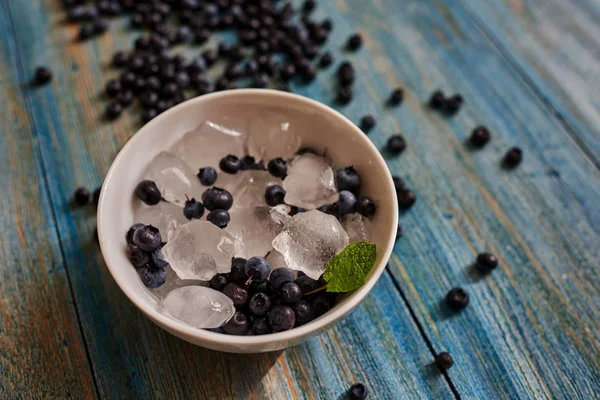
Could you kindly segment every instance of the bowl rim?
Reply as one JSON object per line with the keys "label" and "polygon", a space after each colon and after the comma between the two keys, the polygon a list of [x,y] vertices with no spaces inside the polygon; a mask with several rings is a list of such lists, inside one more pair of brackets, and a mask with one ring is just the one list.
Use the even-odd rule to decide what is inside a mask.
{"label": "bowl rim", "polygon": [[[214,343],[217,347],[243,345],[257,346],[300,339],[325,329],[343,317],[359,305],[374,286],[383,272],[391,255],[394,245],[396,232],[395,227],[389,232],[387,245],[383,249],[383,257],[368,280],[358,289],[352,293],[338,309],[331,311],[308,323],[287,331],[255,336],[242,336],[221,334],[204,329],[192,327],[162,314],[136,294],[117,273],[119,266],[109,253],[104,235],[105,217],[108,212],[104,206],[107,191],[122,161],[127,155],[143,138],[144,132],[152,130],[153,126],[163,120],[170,118],[190,107],[201,107],[203,103],[226,97],[255,96],[272,96],[281,98],[282,102],[289,101],[303,103],[319,112],[328,114],[344,123],[362,145],[370,150],[374,156],[373,160],[381,168],[387,172],[387,183],[392,189],[394,186],[391,174],[381,153],[371,141],[352,121],[336,110],[315,100],[296,94],[270,89],[235,89],[203,95],[190,99],[164,112],[140,128],[121,149],[111,165],[102,186],[97,213],[98,238],[104,260],[112,277],[121,290],[132,303],[155,323],[172,333],[182,338],[191,337],[201,342]],[[393,196],[392,218],[398,220],[397,198]]]}

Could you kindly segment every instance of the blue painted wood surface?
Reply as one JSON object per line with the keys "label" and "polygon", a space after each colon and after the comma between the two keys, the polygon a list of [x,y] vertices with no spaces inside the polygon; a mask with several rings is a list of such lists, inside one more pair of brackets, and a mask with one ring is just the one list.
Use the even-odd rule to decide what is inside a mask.
{"label": "blue painted wood surface", "polygon": [[[12,189],[0,195],[0,243],[4,252],[0,264],[3,277],[24,269],[24,284],[0,283],[1,294],[12,293],[0,319],[0,335],[28,351],[2,345],[0,349],[0,397],[58,397],[75,395],[132,398],[341,398],[350,383],[364,381],[376,398],[593,398],[600,390],[600,277],[600,175],[598,168],[597,125],[593,127],[594,91],[581,98],[565,96],[557,75],[533,65],[531,53],[559,64],[562,52],[579,55],[563,41],[555,41],[552,52],[533,42],[524,49],[508,34],[530,29],[522,19],[498,18],[503,24],[482,17],[490,8],[469,0],[464,6],[451,1],[399,2],[394,0],[321,2],[315,15],[334,19],[335,31],[328,45],[339,61],[350,58],[358,71],[354,102],[340,110],[356,122],[366,112],[378,116],[378,126],[370,136],[380,148],[392,133],[402,132],[410,145],[403,156],[389,160],[390,170],[404,177],[420,198],[414,208],[400,217],[406,234],[398,243],[388,271],[362,306],[336,328],[288,351],[254,356],[227,355],[197,348],[170,336],[146,320],[122,295],[107,272],[93,238],[93,210],[70,209],[69,201],[75,186],[99,186],[114,156],[139,125],[130,114],[113,124],[102,122],[101,86],[114,72],[107,67],[113,50],[128,48],[134,37],[122,21],[112,25],[111,34],[89,43],[75,42],[76,27],[60,24],[64,17],[58,0],[5,1],[0,9],[1,30],[0,91],[15,111],[1,113],[2,125],[1,182]],[[445,120],[422,105],[435,88],[464,94],[467,104],[457,117]],[[294,91],[333,105],[333,67],[308,86],[294,85]],[[452,315],[439,304],[449,288],[461,285],[471,293],[471,305],[459,315]],[[479,276],[469,266],[478,251],[492,250],[500,258],[500,268],[489,276]],[[484,150],[473,152],[463,144],[471,129],[480,123],[490,127],[494,139]],[[50,64],[56,75],[52,85],[35,91],[25,85],[36,65]],[[45,329],[69,337],[69,345],[62,351],[22,335],[31,327],[42,336]],[[526,155],[524,164],[511,173],[498,167],[503,152],[512,145],[521,145]],[[431,365],[432,352],[451,351],[456,364],[445,378]],[[347,35],[357,29],[363,33],[366,47],[354,55],[340,51]],[[404,86],[408,96],[402,108],[388,109],[383,104],[393,86]],[[571,34],[583,42],[594,28],[585,19],[574,19]],[[41,302],[51,319],[47,326],[29,318],[7,320],[7,315],[33,315]],[[39,272],[42,265],[52,265],[52,283]],[[493,6],[503,9],[522,2],[506,1]],[[587,76],[575,69],[570,79],[586,80]],[[46,371],[57,360],[64,369]],[[22,302],[36,292],[36,302]]]}

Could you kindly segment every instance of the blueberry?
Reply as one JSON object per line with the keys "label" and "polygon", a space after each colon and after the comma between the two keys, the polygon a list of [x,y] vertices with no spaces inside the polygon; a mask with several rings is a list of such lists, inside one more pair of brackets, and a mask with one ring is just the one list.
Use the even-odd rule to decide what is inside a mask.
{"label": "blueberry", "polygon": [[368,391],[364,384],[360,383],[356,383],[351,386],[348,393],[348,396],[350,400],[364,400],[366,399],[368,395]]}
{"label": "blueberry", "polygon": [[235,306],[240,307],[246,304],[248,300],[248,292],[246,288],[242,285],[231,282],[225,285],[222,291],[224,294],[232,300]]}
{"label": "blueberry", "polygon": [[248,331],[250,327],[250,323],[249,320],[245,314],[239,311],[234,314],[234,315],[223,327],[224,333],[231,335],[245,335]]}
{"label": "blueberry", "polygon": [[356,211],[357,204],[357,200],[353,193],[347,190],[342,190],[339,194],[338,206],[341,215],[351,214]]}
{"label": "blueberry", "polygon": [[520,164],[523,158],[522,151],[519,147],[513,147],[506,153],[503,159],[502,163],[505,168],[514,168]]}
{"label": "blueberry", "polygon": [[95,19],[92,24],[93,25],[94,31],[97,34],[101,34],[107,31],[109,27],[109,23],[105,19],[99,18]]}
{"label": "blueberry", "polygon": [[406,148],[406,143],[404,137],[398,134],[391,137],[388,140],[386,147],[387,152],[391,154],[392,155],[398,155],[402,153]]}
{"label": "blueberry", "polygon": [[362,45],[362,38],[359,33],[354,33],[356,34],[351,35],[348,39],[346,46],[347,49],[353,51],[358,50]]}
{"label": "blueberry", "polygon": [[275,305],[271,310],[268,315],[269,323],[274,332],[278,332],[288,330],[293,328],[295,323],[295,315],[293,310],[289,307],[281,305]]}
{"label": "blueberry", "polygon": [[269,278],[271,285],[274,290],[279,291],[284,284],[290,282],[294,282],[294,276],[293,271],[286,267],[279,267],[281,268],[274,269],[271,273]]}
{"label": "blueberry", "polygon": [[126,54],[122,51],[118,51],[114,53],[112,60],[112,65],[116,67],[124,67],[127,63],[128,62],[128,58]]}
{"label": "blueberry", "polygon": [[473,130],[469,140],[471,145],[476,148],[481,148],[487,144],[490,139],[491,135],[489,131],[486,127],[480,126]]}
{"label": "blueberry", "polygon": [[222,171],[229,174],[236,174],[241,168],[241,163],[239,159],[234,155],[227,155],[220,161],[219,166]]}
{"label": "blueberry", "polygon": [[151,252],[158,248],[161,244],[161,237],[160,233],[158,229],[151,225],[146,225],[143,227],[141,227],[135,230],[132,238],[132,242],[141,249],[148,252]]}
{"label": "blueberry", "polygon": [[122,89],[121,83],[120,81],[115,79],[111,79],[106,82],[105,86],[105,90],[106,94],[110,97],[116,97],[118,93],[120,93]]}
{"label": "blueberry", "polygon": [[284,81],[288,81],[292,78],[293,78],[296,73],[296,69],[294,65],[292,64],[287,64],[281,69],[280,74],[280,78]]}
{"label": "blueberry", "polygon": [[338,91],[336,100],[339,104],[344,105],[348,104],[352,99],[353,93],[352,95],[352,91],[350,87],[341,87]]}
{"label": "blueberry", "polygon": [[230,221],[230,216],[227,210],[219,209],[215,209],[210,212],[207,216],[207,220],[212,223],[218,227],[222,229],[226,228]]}
{"label": "blueberry", "polygon": [[233,203],[233,199],[231,194],[227,190],[216,187],[205,190],[202,196],[202,201],[206,209],[210,210],[210,211],[218,209],[223,210],[229,210]]}
{"label": "blueberry", "polygon": [[259,70],[259,66],[256,60],[250,60],[249,59],[245,65],[245,72],[247,76],[253,76],[257,74]]}
{"label": "blueberry", "polygon": [[295,281],[294,281],[299,287],[302,293],[305,294],[313,291],[319,288],[320,286],[319,282],[318,281],[311,278],[306,275],[299,275]]}
{"label": "blueberry", "polygon": [[201,184],[205,186],[210,186],[214,184],[216,182],[217,178],[217,171],[212,167],[206,167],[200,169],[198,174],[197,175],[199,179]]}
{"label": "blueberry", "polygon": [[95,189],[93,193],[93,201],[96,206],[98,205],[102,187],[99,187]]}
{"label": "blueberry", "polygon": [[143,107],[147,109],[149,108],[153,108],[155,107],[157,103],[159,98],[157,94],[157,93],[148,90],[144,92],[143,92],[140,97],[140,102],[142,106]]}
{"label": "blueberry", "polygon": [[475,264],[478,269],[484,272],[489,272],[498,267],[498,259],[493,254],[489,253],[480,253],[477,257],[476,264]]}
{"label": "blueberry", "polygon": [[306,300],[302,300],[295,303],[293,307],[296,317],[296,326],[299,326],[311,321],[314,319],[314,311],[312,306]]}
{"label": "blueberry", "polygon": [[264,164],[262,161],[258,162],[256,162],[255,158],[249,155],[245,155],[241,160],[240,158],[241,170],[245,171],[246,170],[265,170]]}
{"label": "blueberry", "polygon": [[347,87],[354,82],[355,74],[353,66],[347,61],[346,61],[339,65],[337,72],[337,76],[339,81],[342,86]]}
{"label": "blueberry", "polygon": [[115,97],[117,101],[122,107],[126,107],[130,106],[133,102],[134,98],[133,96],[133,92],[130,90],[126,90],[119,92]]}
{"label": "blueberry", "polygon": [[167,99],[171,99],[175,97],[179,91],[179,89],[176,83],[174,82],[168,82],[162,87],[161,92],[161,97]]}
{"label": "blueberry", "polygon": [[213,289],[214,289],[218,291],[222,291],[225,286],[229,283],[229,278],[228,280],[227,274],[216,274],[209,282],[209,286]]}
{"label": "blueberry", "polygon": [[126,234],[126,242],[129,244],[133,244],[133,235],[137,229],[138,229],[145,226],[144,224],[140,223],[135,223],[129,228]]}
{"label": "blueberry", "polygon": [[283,205],[286,192],[281,186],[277,185],[272,185],[266,188],[264,199],[268,205],[273,207],[282,203]]}
{"label": "blueberry", "polygon": [[390,96],[388,100],[388,104],[394,106],[400,105],[403,102],[404,98],[404,90],[401,88],[397,88],[395,89],[394,89]]}
{"label": "blueberry", "polygon": [[443,371],[450,369],[453,365],[453,359],[449,353],[445,352],[440,352],[442,353],[437,354],[435,358],[435,362],[439,369]]}
{"label": "blueberry", "polygon": [[374,216],[376,212],[376,208],[377,208],[374,202],[370,197],[366,196],[361,196],[358,201],[357,206],[357,212],[364,216],[368,218],[370,218]]}
{"label": "blueberry", "polygon": [[330,300],[324,295],[317,295],[312,302],[312,305],[315,313],[315,317],[318,317],[324,314],[328,311],[330,310],[331,306]]}
{"label": "blueberry", "polygon": [[269,161],[267,168],[270,174],[275,177],[283,179],[287,176],[287,163],[284,159],[280,158],[276,158]]}
{"label": "blueberry", "polygon": [[362,117],[360,121],[360,125],[359,125],[361,130],[366,133],[370,132],[375,125],[376,125],[376,121],[374,117],[371,115],[366,115]]}
{"label": "blueberry", "polygon": [[[249,287],[248,286],[249,293],[253,294],[255,293],[259,293],[259,292],[267,294],[273,294],[273,291],[269,280],[265,280],[260,282],[256,281],[252,281]],[[245,277],[245,272],[244,275]]]}
{"label": "blueberry", "polygon": [[159,268],[148,267],[143,269],[142,270],[140,275],[143,283],[146,287],[154,289],[159,287],[165,283],[167,276],[166,270]]}
{"label": "blueberry", "polygon": [[245,282],[247,279],[244,268],[247,261],[246,259],[237,257],[232,259],[232,266],[231,271],[229,275],[230,281],[235,282]]}
{"label": "blueberry", "polygon": [[325,68],[332,64],[333,60],[333,57],[331,53],[329,52],[325,52],[321,57],[319,61],[319,65],[321,68]]}
{"label": "blueberry", "polygon": [[269,296],[264,293],[259,292],[254,294],[249,301],[249,309],[252,314],[259,317],[266,316],[268,312],[272,306],[272,302]]}
{"label": "blueberry", "polygon": [[339,191],[347,190],[355,194],[357,194],[360,188],[361,182],[360,176],[355,169],[351,166],[345,167],[337,171],[336,176],[337,185]]}
{"label": "blueberry", "polygon": [[269,275],[271,267],[269,262],[265,258],[260,256],[256,256],[249,259],[247,261],[244,268],[246,276],[254,281],[262,281],[266,279]]}
{"label": "blueberry", "polygon": [[147,123],[154,119],[158,114],[157,110],[153,108],[150,108],[142,110],[141,118],[143,122],[143,123]]}
{"label": "blueberry", "polygon": [[292,282],[286,282],[281,288],[281,299],[284,303],[289,304],[293,304],[297,302],[302,298],[303,294],[300,288],[296,283]]}
{"label": "blueberry", "polygon": [[318,209],[316,210],[323,212],[323,213],[331,215],[339,219],[340,217],[340,212],[339,207],[337,202],[333,204],[328,204],[318,207]]}
{"label": "blueberry", "polygon": [[437,91],[433,92],[430,98],[429,102],[429,106],[434,109],[438,110],[442,108],[446,100],[446,98],[444,92],[440,90],[435,90]]}
{"label": "blueberry", "polygon": [[252,324],[250,331],[251,331],[253,335],[262,335],[271,333],[271,329],[266,318],[255,318]]}
{"label": "blueberry", "polygon": [[142,250],[136,245],[129,243],[127,251],[129,259],[134,266],[138,268],[144,267],[150,263],[151,259],[150,254]]}
{"label": "blueberry", "polygon": [[416,197],[415,193],[411,190],[407,189],[396,191],[398,204],[401,209],[407,209],[413,206],[416,201]]}
{"label": "blueberry", "polygon": [[393,176],[392,178],[396,191],[400,191],[406,189],[405,184],[402,178],[398,176]]}
{"label": "blueberry", "polygon": [[330,19],[326,19],[321,23],[321,27],[327,31],[331,31],[333,27],[333,24],[331,20]]}
{"label": "blueberry", "polygon": [[118,102],[114,102],[108,104],[105,110],[105,114],[108,119],[112,120],[116,119],[121,116],[122,111],[122,107],[120,103]]}
{"label": "blueberry", "polygon": [[467,292],[463,289],[458,287],[453,289],[448,292],[445,299],[446,303],[451,309],[455,311],[459,311],[463,309],[468,305],[469,301],[469,296]]}
{"label": "blueberry", "polygon": [[266,74],[262,73],[263,74],[258,74],[254,79],[252,83],[252,87],[259,88],[266,88],[269,82],[269,78]]}
{"label": "blueberry", "polygon": [[442,111],[446,114],[451,116],[456,114],[460,109],[463,103],[463,99],[461,95],[455,95],[450,98],[445,100],[442,105]]}
{"label": "blueberry", "polygon": [[307,210],[304,208],[295,206],[291,206],[291,210],[289,213],[290,216],[293,216],[297,214],[306,212]]}
{"label": "blueberry", "polygon": [[396,241],[402,237],[403,233],[403,228],[399,225],[398,225],[395,239]]}
{"label": "blueberry", "polygon": [[207,66],[211,66],[212,65],[217,61],[218,55],[216,51],[212,49],[208,49],[202,53],[202,56]]}
{"label": "blueberry", "polygon": [[151,253],[151,258],[152,264],[154,267],[161,268],[165,268],[170,264],[165,260],[164,256],[162,252],[162,244],[160,247],[155,250]]}
{"label": "blueberry", "polygon": [[156,185],[153,181],[148,180],[144,180],[139,183],[135,189],[135,193],[140,200],[149,205],[155,205],[160,202],[162,197],[160,192]]}
{"label": "blueberry", "polygon": [[86,23],[82,25],[81,26],[78,35],[78,39],[83,41],[84,40],[88,39],[95,35],[95,29],[93,24],[91,23]]}
{"label": "blueberry", "polygon": [[199,219],[203,216],[204,212],[204,207],[202,203],[197,201],[193,198],[185,201],[185,205],[183,211],[184,216],[189,220],[194,219]]}
{"label": "blueberry", "polygon": [[86,205],[89,202],[90,198],[90,193],[88,189],[84,187],[81,187],[77,188],[74,194],[74,200],[77,205],[80,206]]}

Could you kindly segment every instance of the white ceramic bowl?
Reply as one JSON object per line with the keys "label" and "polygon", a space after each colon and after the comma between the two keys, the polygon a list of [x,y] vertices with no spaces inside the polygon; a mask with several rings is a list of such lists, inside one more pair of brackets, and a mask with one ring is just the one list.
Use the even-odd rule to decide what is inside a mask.
{"label": "white ceramic bowl", "polygon": [[[123,148],[113,163],[104,182],[98,209],[98,234],[103,255],[110,272],[118,285],[128,298],[155,323],[179,338],[207,348],[228,352],[248,353],[274,351],[298,344],[310,336],[328,328],[355,308],[373,287],[385,268],[394,244],[398,217],[397,204],[392,178],[384,161],[378,150],[360,129],[338,112],[316,101],[293,94],[273,90],[239,89],[210,94],[189,100],[163,113],[140,129]],[[264,110],[280,111],[289,117],[290,123],[300,127],[302,145],[326,151],[333,158],[336,168],[353,164],[362,177],[362,192],[373,198],[378,206],[377,213],[372,222],[372,240],[377,246],[377,260],[366,282],[360,289],[348,294],[326,314],[305,325],[288,331],[260,336],[231,336],[191,327],[159,313],[155,299],[144,286],[126,255],[125,233],[133,222],[133,197],[134,189],[149,161],[160,151],[168,148],[185,133],[195,128],[206,119],[236,127],[243,122],[240,110],[250,110],[258,119]]]}

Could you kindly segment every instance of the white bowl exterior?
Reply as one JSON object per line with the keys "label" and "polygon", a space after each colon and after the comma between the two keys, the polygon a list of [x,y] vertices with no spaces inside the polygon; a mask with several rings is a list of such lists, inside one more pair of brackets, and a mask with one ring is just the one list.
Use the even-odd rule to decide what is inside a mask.
{"label": "white bowl exterior", "polygon": [[[211,349],[228,352],[249,353],[279,350],[299,343],[316,333],[328,328],[358,305],[374,285],[386,266],[394,245],[398,215],[397,202],[392,179],[384,160],[377,149],[360,129],[338,112],[316,101],[297,95],[278,91],[261,89],[238,89],[206,95],[189,100],[163,113],[143,127],[123,148],[113,163],[104,182],[98,208],[98,234],[103,255],[110,272],[120,288],[132,302],[154,322],[172,334],[186,341]],[[145,287],[126,256],[124,234],[133,222],[133,192],[149,161],[161,151],[167,149],[187,132],[193,130],[201,123],[208,120],[244,130],[249,118],[258,118],[267,110],[284,113],[302,136],[302,146],[327,151],[334,161],[336,168],[353,164],[362,177],[361,192],[373,198],[379,208],[372,222],[372,240],[377,246],[377,260],[365,284],[358,290],[347,295],[326,314],[303,326],[284,332],[260,336],[231,336],[193,328],[161,314],[157,309],[156,300]]]}

